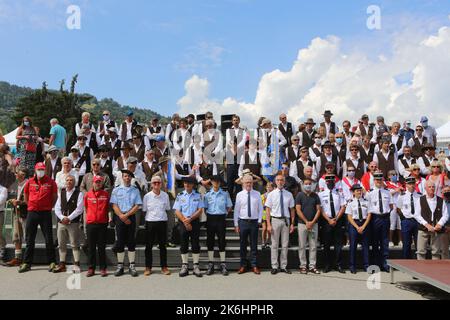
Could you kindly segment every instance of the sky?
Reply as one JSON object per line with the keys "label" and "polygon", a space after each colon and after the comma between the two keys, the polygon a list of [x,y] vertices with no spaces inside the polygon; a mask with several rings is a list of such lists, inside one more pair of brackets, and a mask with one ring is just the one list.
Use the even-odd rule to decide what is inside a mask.
{"label": "sky", "polygon": [[[287,0],[94,0],[0,0],[0,79],[17,85],[38,88],[44,80],[53,88],[58,88],[61,78],[69,83],[72,75],[79,74],[78,91],[94,94],[98,98],[112,98],[122,104],[151,109],[166,116],[179,111],[182,115],[212,110],[214,115],[240,113],[245,124],[252,125],[259,116],[267,116],[276,122],[279,114],[284,111],[292,122],[297,122],[312,116],[318,122],[324,110],[331,109],[337,122],[350,118],[353,122],[365,112],[374,117],[381,113],[389,121],[412,119],[415,123],[424,113],[429,116],[431,124],[440,125],[450,120],[448,109],[448,88],[450,81],[450,1],[400,0],[309,1]],[[80,8],[80,29],[70,30],[65,23],[72,15],[66,11],[71,4]],[[367,24],[373,13],[366,11],[373,4],[380,9],[380,29],[368,29]]]}

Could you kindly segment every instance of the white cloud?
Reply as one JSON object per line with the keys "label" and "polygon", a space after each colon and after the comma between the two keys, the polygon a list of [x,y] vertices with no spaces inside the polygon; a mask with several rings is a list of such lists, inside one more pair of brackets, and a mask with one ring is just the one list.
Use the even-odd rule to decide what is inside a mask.
{"label": "white cloud", "polygon": [[392,51],[373,57],[372,52],[354,47],[344,52],[342,40],[334,36],[313,39],[308,47],[300,50],[298,56],[291,69],[287,71],[275,70],[263,75],[258,86],[255,101],[245,102],[230,98],[220,101],[209,97],[209,83],[207,79],[195,75],[185,83],[186,94],[178,102],[182,115],[193,112],[199,113],[209,110],[213,111],[217,117],[221,114],[238,113],[247,125],[253,126],[259,116],[267,116],[277,123],[280,112],[287,112],[289,119],[297,124],[307,117],[313,117],[317,122],[322,119],[321,115],[325,109],[333,110],[335,120],[340,123],[347,118],[354,122],[365,112],[373,119],[378,115],[383,115],[388,123],[410,119],[415,122],[425,113],[434,125],[442,124],[450,119],[449,105],[450,61],[447,56],[450,51],[450,27],[444,26],[431,34],[420,37],[409,30],[393,34],[390,45]]}

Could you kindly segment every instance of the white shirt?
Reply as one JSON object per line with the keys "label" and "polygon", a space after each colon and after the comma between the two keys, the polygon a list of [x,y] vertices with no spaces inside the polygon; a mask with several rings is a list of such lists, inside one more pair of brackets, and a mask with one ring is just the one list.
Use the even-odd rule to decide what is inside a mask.
{"label": "white shirt", "polygon": [[[84,209],[83,206],[83,195],[81,191],[78,196],[76,209],[68,216],[69,220],[73,221],[74,219],[78,217],[82,214]],[[63,215],[61,205],[61,196],[58,196],[57,203],[56,201],[55,208],[55,215],[61,220],[63,220],[65,216]],[[66,196],[68,202],[75,190],[75,188],[74,187],[71,191],[67,191]]]}
{"label": "white shirt", "polygon": [[250,192],[251,218],[248,217],[248,191],[244,190],[238,193],[236,197],[234,212],[234,223],[235,227],[238,227],[238,219],[248,220],[249,219],[254,220],[258,220],[258,223],[261,223],[263,214],[263,206],[260,193],[252,189]]}
{"label": "white shirt", "polygon": [[359,220],[359,207],[358,200],[359,200],[361,207],[362,214],[363,220],[367,219],[369,212],[369,202],[363,198],[358,199],[354,198],[347,204],[345,213],[348,215],[351,215],[354,220]]}
{"label": "white shirt", "polygon": [[[264,140],[264,144],[267,148],[270,145],[271,141],[267,141],[267,133],[272,136],[275,133],[277,137],[279,142],[279,147],[283,146],[287,144],[287,141],[278,128],[274,128],[270,129],[259,129],[261,130],[255,129],[254,135],[257,141],[261,137],[263,142]],[[262,134],[261,135],[261,136],[258,135]]]}
{"label": "white shirt", "polygon": [[347,202],[350,202],[353,198],[353,194],[351,190],[351,187],[356,184],[361,184],[359,180],[356,178],[351,179],[348,177],[344,177],[341,182],[342,192],[344,197]]}
{"label": "white shirt", "polygon": [[74,176],[75,178],[75,185],[78,185],[79,175],[78,171],[74,169],[70,169],[72,170],[68,173],[63,173],[63,171],[59,171],[56,175],[55,180],[56,183],[58,188],[58,192],[62,191],[60,190],[64,188],[65,188],[65,181],[67,176],[70,175]]}
{"label": "white shirt", "polygon": [[411,173],[407,170],[406,169],[402,162],[402,159],[404,159],[407,163],[410,167],[411,166],[413,159],[413,157],[410,157],[408,160],[406,157],[402,157],[404,158],[398,160],[398,164],[399,174],[403,176],[405,178],[409,177]]}
{"label": "white shirt", "polygon": [[[176,150],[180,150],[186,147],[187,149],[191,144],[192,146],[192,138],[188,130],[180,128],[176,130],[175,131],[173,135],[173,146]],[[189,144],[185,146],[186,140]],[[179,143],[178,141],[181,136],[181,140]]]}
{"label": "white shirt", "polygon": [[266,199],[265,206],[271,209],[270,215],[273,217],[283,217],[290,218],[290,209],[295,207],[295,202],[292,193],[287,190],[283,189],[282,191],[283,199],[283,207],[284,209],[283,214],[281,210],[280,195],[281,190],[277,188],[268,194]]}
{"label": "white shirt", "polygon": [[[185,151],[185,156],[184,161],[189,164],[191,165],[198,164],[202,163],[203,159],[202,157],[203,153],[203,152],[202,148],[198,145],[195,145],[195,143],[192,147],[188,148],[186,152]],[[190,159],[191,157],[191,148],[194,150],[194,159]]]}
{"label": "white shirt", "polygon": [[[134,178],[132,178],[131,183],[132,186],[136,186],[136,182],[137,183],[141,189],[141,191],[146,191],[148,182],[146,179],[145,174],[140,170],[136,168],[135,172],[132,174],[134,174]],[[115,186],[116,187],[123,185],[123,181],[121,171],[117,171],[116,173],[116,177]]]}
{"label": "white shirt", "polygon": [[143,199],[142,211],[146,212],[145,221],[167,221],[168,219],[167,215],[167,211],[171,209],[170,204],[169,197],[167,193],[161,190],[159,195],[157,195],[152,191],[146,194]]}
{"label": "white shirt", "polygon": [[5,210],[5,207],[8,196],[8,191],[5,187],[0,185],[0,212]]}
{"label": "white shirt", "polygon": [[[260,156],[260,158],[261,166],[263,161],[261,154],[261,152],[257,151],[251,152],[253,151],[249,151],[248,153],[249,157],[249,163],[247,164],[256,164],[257,162],[257,155],[259,152]],[[239,165],[238,174],[239,178],[243,176],[244,164],[246,164],[245,161],[245,155],[244,153],[241,157]]]}
{"label": "white shirt", "polygon": [[416,162],[419,165],[420,169],[422,175],[427,175],[431,174],[431,167],[427,167],[423,158],[424,157],[426,158],[430,164],[431,166],[431,162],[436,158],[431,157],[431,158],[426,155],[423,156],[423,157],[419,157]]}
{"label": "white shirt", "polygon": [[[399,196],[396,204],[398,209],[400,209],[404,217],[410,219],[410,218],[414,218],[414,216],[411,212],[412,206],[411,208],[411,193],[407,190],[404,194]],[[420,195],[415,192],[412,195],[413,195],[413,199],[415,214],[419,207],[419,203],[418,203],[420,196]]]}
{"label": "white shirt", "polygon": [[[205,145],[205,141],[212,141],[208,147],[204,149],[204,151],[208,156],[212,153],[216,154],[215,155],[219,154],[222,150],[223,142],[223,138],[221,133],[220,130],[216,129],[208,129],[208,130],[204,132],[201,136],[201,146],[204,147]],[[215,140],[213,141],[212,142],[213,136]],[[215,145],[214,149],[211,148]]]}
{"label": "white shirt", "polygon": [[[369,202],[369,211],[370,213],[379,215],[381,214],[390,213],[391,210],[390,205],[393,205],[393,200],[391,195],[389,191],[385,189],[379,189],[375,187],[374,189],[367,194],[367,199]],[[381,191],[383,212],[380,212],[379,205],[379,191]]]}
{"label": "white shirt", "polygon": [[[289,172],[289,176],[293,177],[299,184],[301,182],[301,178],[300,180],[299,175],[297,167],[297,161],[301,161],[302,164],[304,169],[307,165],[308,167],[309,160],[303,161],[300,157],[298,160],[291,162]],[[316,171],[315,166],[316,165],[312,164],[313,171],[312,175],[312,179],[314,179],[315,180],[317,175]]]}
{"label": "white shirt", "polygon": [[[434,218],[434,212],[437,206],[437,199],[436,194],[433,198],[429,198],[426,194],[426,200],[431,211],[431,219],[433,222]],[[442,207],[442,215],[441,219],[436,223],[440,225],[440,226],[444,226],[448,220],[448,215],[447,206],[444,199]],[[425,226],[428,222],[422,217],[421,210],[420,201],[419,199],[415,217],[414,215],[415,218],[420,224]]]}
{"label": "white shirt", "polygon": [[[354,166],[355,170],[359,167],[358,166],[360,158],[358,157],[355,159],[351,158],[351,156],[346,160],[351,160]],[[343,171],[342,175],[345,176],[347,176],[347,163],[345,160],[342,165]],[[363,161],[363,173],[366,173],[367,168],[367,164]]]}
{"label": "white shirt", "polygon": [[[324,122],[326,130],[326,139],[330,138],[329,137],[330,130],[331,126],[331,121],[330,123]],[[335,123],[335,133],[338,133],[339,132],[339,128]]]}
{"label": "white shirt", "polygon": [[[399,156],[403,155],[403,147],[406,146],[407,142],[405,138],[403,138],[403,141],[401,146],[400,149],[397,148],[397,152]],[[399,134],[395,135],[396,134],[391,134],[391,142],[397,147],[397,143],[400,136]]]}
{"label": "white shirt", "polygon": [[[324,190],[318,194],[320,199],[322,208],[325,213],[328,217],[332,218],[331,201],[330,194],[330,190]],[[342,195],[335,190],[333,189],[331,193],[333,199],[335,211],[335,218],[338,216],[339,212],[344,205],[345,207],[345,200]]]}
{"label": "white shirt", "polygon": [[[125,121],[126,125],[126,131],[127,129],[126,136],[126,141],[132,139],[132,132],[131,132],[133,121],[131,122]],[[118,135],[118,137],[122,137],[122,125],[120,125],[120,129]]]}
{"label": "white shirt", "polygon": [[[228,148],[234,141],[235,140],[231,138],[234,137],[238,138],[239,136],[239,130],[242,130],[243,132],[241,141],[238,140],[237,148],[243,148],[245,145],[247,133],[245,129],[232,127],[226,130],[226,143]],[[231,134],[231,130],[233,130],[234,135]]]}
{"label": "white shirt", "polygon": [[[337,157],[336,162],[333,162],[333,155],[332,153],[329,155],[323,154],[327,160],[327,162],[332,162],[334,163],[336,168],[336,172],[340,172],[340,169],[341,165],[339,159],[339,157]],[[321,167],[321,158],[319,155],[316,159],[315,167],[316,167],[317,176],[319,176]]]}

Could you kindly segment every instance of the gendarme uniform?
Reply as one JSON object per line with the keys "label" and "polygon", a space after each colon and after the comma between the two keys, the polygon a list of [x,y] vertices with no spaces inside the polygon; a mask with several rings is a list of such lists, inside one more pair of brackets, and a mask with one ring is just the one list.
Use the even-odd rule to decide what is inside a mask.
{"label": "gendarme uniform", "polygon": [[[196,219],[191,222],[192,230],[188,231],[182,221],[179,221],[178,226],[180,234],[180,250],[182,258],[183,267],[187,269],[188,257],[189,239],[191,240],[191,244],[194,263],[198,269],[200,249],[199,239],[200,229],[200,224],[199,219]],[[172,208],[181,212],[184,217],[188,218],[192,217],[197,210],[204,207],[204,202],[200,195],[201,194],[194,190],[190,194],[185,191],[178,194],[178,195]],[[186,178],[185,182],[195,183],[195,180],[191,178]]]}
{"label": "gendarme uniform", "polygon": [[[374,187],[374,189],[367,194],[367,199],[369,202],[369,211],[372,215],[372,227],[371,231],[372,239],[372,264],[378,265],[381,270],[388,271],[389,269],[387,262],[389,254],[389,238],[390,214],[393,205],[393,201],[390,192],[383,188]],[[383,180],[383,174],[381,173],[374,173],[374,179]]]}
{"label": "gendarme uniform", "polygon": [[[417,245],[418,228],[418,224],[414,216],[417,211],[418,207],[418,203],[420,196],[415,190],[413,193],[406,191],[404,194],[400,195],[397,201],[397,212],[400,217],[401,223],[402,243],[403,247],[402,250],[402,259],[411,259],[414,257],[411,253],[411,245],[413,241]],[[406,184],[411,183],[415,184],[415,177],[406,177]]]}
{"label": "gendarme uniform", "polygon": [[[207,231],[207,242],[209,262],[208,267],[208,274],[212,274],[214,271],[214,267],[213,263],[214,259],[214,249],[215,237],[217,234],[218,240],[219,252],[222,272],[225,273],[223,269],[225,266],[225,248],[226,244],[225,240],[226,226],[226,218],[228,211],[228,209],[232,207],[232,202],[229,193],[220,188],[217,192],[212,188],[204,195],[204,204],[207,217],[206,225]],[[217,179],[218,176],[215,176],[211,179]]]}
{"label": "gendarme uniform", "polygon": [[[350,216],[356,224],[360,227],[364,225],[367,219],[370,219],[369,214],[369,202],[362,197],[358,199],[354,196],[348,203],[346,209],[346,213],[349,219],[348,228],[349,235],[350,241],[350,262],[349,267],[352,273],[356,273],[356,255],[357,247],[358,243],[361,243],[363,251],[363,265],[365,272],[369,266],[369,237],[370,227],[368,224],[361,235],[357,230],[350,222]],[[357,184],[352,187],[351,191],[362,189],[361,185]]]}

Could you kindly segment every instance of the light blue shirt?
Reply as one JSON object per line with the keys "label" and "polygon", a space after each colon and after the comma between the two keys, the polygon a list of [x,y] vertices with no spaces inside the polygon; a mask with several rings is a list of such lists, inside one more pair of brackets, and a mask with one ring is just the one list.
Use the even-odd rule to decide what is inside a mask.
{"label": "light blue shirt", "polygon": [[184,191],[179,193],[172,208],[179,211],[186,217],[190,217],[200,208],[204,208],[204,203],[202,199],[200,194],[193,190],[190,194]]}
{"label": "light blue shirt", "polygon": [[61,125],[57,124],[56,125],[52,127],[50,131],[50,135],[54,135],[55,137],[53,144],[59,149],[63,149],[65,148],[66,130]]}
{"label": "light blue shirt", "polygon": [[113,189],[110,201],[111,204],[116,204],[122,212],[127,212],[136,205],[142,205],[142,200],[139,191],[136,187],[132,186],[128,187],[120,186]]}
{"label": "light blue shirt", "polygon": [[231,208],[233,205],[229,193],[220,188],[216,193],[213,188],[207,193],[205,195],[204,200],[204,204],[206,209],[206,213],[212,215],[226,215],[228,212],[228,208]]}

